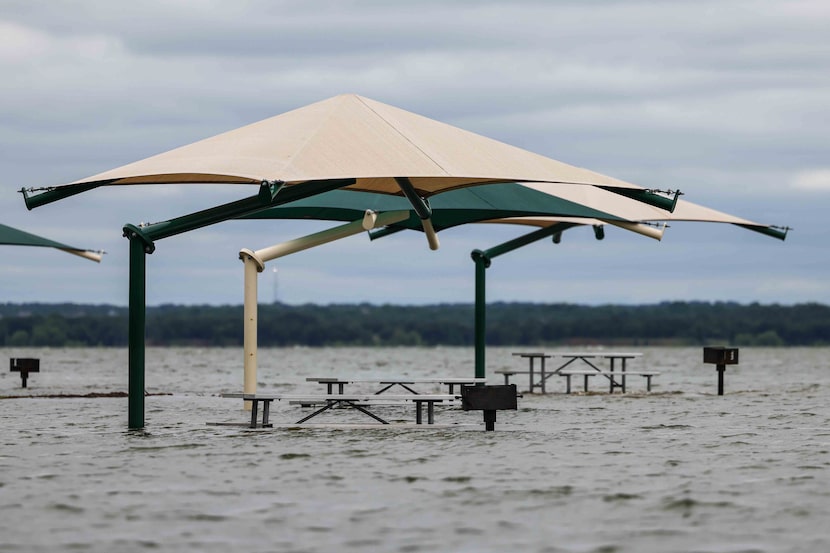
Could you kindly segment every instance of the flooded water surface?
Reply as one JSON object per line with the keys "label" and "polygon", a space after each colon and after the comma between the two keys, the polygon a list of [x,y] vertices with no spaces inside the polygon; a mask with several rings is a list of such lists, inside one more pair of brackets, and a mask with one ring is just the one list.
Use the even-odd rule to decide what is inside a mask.
{"label": "flooded water surface", "polygon": [[[370,427],[373,421],[357,412],[342,410],[321,415],[319,427],[292,426],[308,409],[275,402],[271,419],[287,426],[258,430],[205,424],[209,422],[245,422],[241,401],[219,398],[218,393],[241,390],[242,349],[149,349],[147,355],[146,429],[127,431],[127,398],[42,396],[127,391],[127,353],[120,349],[6,349],[0,357],[39,357],[42,372],[32,375],[23,391],[17,373],[0,372],[0,396],[36,396],[0,399],[0,551],[240,551],[321,552],[325,551],[580,552],[830,552],[830,349],[741,349],[739,365],[726,368],[726,394],[718,397],[716,368],[702,364],[701,348],[646,348],[631,368],[660,370],[648,394],[640,377],[629,377],[628,393],[611,395],[597,380],[594,393],[565,395],[564,379],[554,376],[547,395],[524,394],[517,411],[499,412],[496,432],[483,432],[482,413],[437,407],[435,427]],[[393,377],[472,376],[472,348],[329,348],[260,350],[259,390],[290,393],[323,392],[307,376]],[[488,349],[490,383],[502,383],[494,369],[526,367],[508,348]],[[393,421],[412,420],[411,412],[388,406],[382,412]]]}

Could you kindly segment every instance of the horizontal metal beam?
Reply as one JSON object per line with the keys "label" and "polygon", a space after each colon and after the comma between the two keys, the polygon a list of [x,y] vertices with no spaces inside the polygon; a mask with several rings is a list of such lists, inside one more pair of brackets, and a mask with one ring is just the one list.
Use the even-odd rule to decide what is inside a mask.
{"label": "horizontal metal beam", "polygon": [[499,256],[510,252],[534,242],[554,235],[568,229],[577,226],[581,226],[577,223],[559,223],[540,229],[480,252],[480,254],[488,259],[492,259]]}
{"label": "horizontal metal beam", "polygon": [[170,220],[141,226],[143,233],[147,238],[154,241],[165,238],[207,226],[236,217],[240,215],[269,207],[282,187],[282,182],[271,182],[263,181],[259,188],[258,193],[254,196],[178,217]]}
{"label": "horizontal metal beam", "polygon": [[266,209],[270,207],[283,204],[353,184],[355,179],[334,179],[322,181],[311,181],[306,183],[286,186],[280,181],[265,181],[261,184],[257,195],[190,214],[166,221],[142,226],[141,229],[144,236],[153,241],[165,238]]}

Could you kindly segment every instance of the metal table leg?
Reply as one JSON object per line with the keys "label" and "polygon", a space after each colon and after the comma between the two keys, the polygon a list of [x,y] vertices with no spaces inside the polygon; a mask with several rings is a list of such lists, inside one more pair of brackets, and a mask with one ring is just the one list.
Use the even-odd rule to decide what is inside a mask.
{"label": "metal table leg", "polygon": [[531,355],[529,358],[529,391],[532,393],[534,389],[534,359]]}
{"label": "metal table leg", "polygon": [[255,399],[252,400],[251,417],[251,421],[250,428],[256,428],[257,421],[258,407],[259,401]]}

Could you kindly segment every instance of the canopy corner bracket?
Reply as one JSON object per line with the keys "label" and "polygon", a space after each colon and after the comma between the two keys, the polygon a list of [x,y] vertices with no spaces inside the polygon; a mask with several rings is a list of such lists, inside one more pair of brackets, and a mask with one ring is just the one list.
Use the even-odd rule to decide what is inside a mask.
{"label": "canopy corner bracket", "polygon": [[249,260],[253,262],[256,267],[257,273],[262,273],[265,268],[265,262],[257,254],[257,253],[247,248],[242,248],[239,253],[239,259],[246,263]]}
{"label": "canopy corner bracket", "polygon": [[[22,193],[26,207],[30,211],[36,208],[98,187],[105,183],[96,182],[83,185],[64,186],[58,187],[30,188],[22,188],[18,191]],[[39,193],[32,195],[34,191]]]}
{"label": "canopy corner bracket", "polygon": [[126,224],[123,228],[123,236],[132,242],[134,241],[138,241],[143,244],[143,250],[145,254],[152,254],[155,250],[155,245],[152,239],[143,232],[141,225],[137,226],[130,224]]}
{"label": "canopy corner bracket", "polygon": [[673,214],[680,196],[684,194],[680,190],[638,189],[622,188],[611,186],[599,186],[603,189],[658,208]]}
{"label": "canopy corner bracket", "polygon": [[786,226],[763,226],[744,224],[736,223],[737,226],[760,233],[761,234],[784,241],[789,231],[794,229],[792,227]]}
{"label": "canopy corner bracket", "polygon": [[484,268],[488,268],[491,266],[492,262],[491,258],[488,253],[478,249],[471,251],[471,258],[477,265],[482,264]]}

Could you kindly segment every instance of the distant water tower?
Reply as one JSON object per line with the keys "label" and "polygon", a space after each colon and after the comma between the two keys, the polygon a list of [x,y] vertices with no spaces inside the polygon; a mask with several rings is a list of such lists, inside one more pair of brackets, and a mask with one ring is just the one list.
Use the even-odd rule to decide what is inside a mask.
{"label": "distant water tower", "polygon": [[272,268],[273,282],[273,299],[272,303],[277,305],[278,301],[278,269],[275,267]]}

